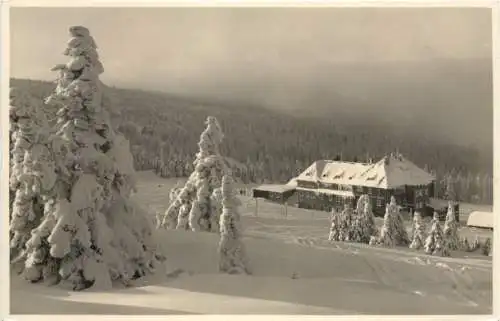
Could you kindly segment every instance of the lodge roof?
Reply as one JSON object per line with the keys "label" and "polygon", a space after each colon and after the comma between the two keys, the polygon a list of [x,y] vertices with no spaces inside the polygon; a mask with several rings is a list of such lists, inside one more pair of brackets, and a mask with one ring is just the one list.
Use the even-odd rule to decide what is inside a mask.
{"label": "lodge roof", "polygon": [[290,191],[295,190],[295,188],[296,187],[287,185],[271,184],[267,184],[265,185],[261,185],[257,187],[254,188],[254,190],[258,190],[263,191],[277,193],[284,193]]}
{"label": "lodge roof", "polygon": [[324,160],[316,161],[297,177],[294,179],[303,181],[318,182],[329,184],[350,185],[372,187],[388,189],[399,187],[406,185],[414,186],[421,185],[427,185],[436,179],[433,176],[417,166],[405,158],[400,154],[391,154],[384,157],[379,161],[372,164]]}

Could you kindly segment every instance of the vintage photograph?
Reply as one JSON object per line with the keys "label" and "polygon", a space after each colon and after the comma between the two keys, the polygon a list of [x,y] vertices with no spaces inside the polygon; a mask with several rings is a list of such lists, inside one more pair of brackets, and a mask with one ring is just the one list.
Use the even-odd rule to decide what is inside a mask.
{"label": "vintage photograph", "polygon": [[492,315],[493,191],[493,52],[491,8],[406,7],[11,7],[9,11],[10,26],[8,50],[10,58],[9,109],[9,179],[2,182],[9,190],[10,314],[205,315],[219,314],[332,315]]}

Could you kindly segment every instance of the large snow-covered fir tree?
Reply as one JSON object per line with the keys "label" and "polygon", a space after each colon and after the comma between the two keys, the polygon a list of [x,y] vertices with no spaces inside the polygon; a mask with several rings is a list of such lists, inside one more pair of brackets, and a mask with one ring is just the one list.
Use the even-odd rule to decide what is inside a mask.
{"label": "large snow-covered fir tree", "polygon": [[460,240],[458,234],[458,225],[455,219],[456,216],[454,211],[454,207],[451,201],[450,201],[448,206],[448,210],[443,230],[445,246],[448,252],[451,251],[458,250],[460,246]]}
{"label": "large snow-covered fir tree", "polygon": [[434,255],[447,256],[448,254],[444,246],[444,242],[443,233],[442,229],[439,223],[439,217],[437,212],[434,212],[434,216],[433,216],[431,228],[425,241],[424,248],[426,253]]}
{"label": "large snow-covered fir tree", "polygon": [[219,271],[231,274],[250,274],[249,264],[244,245],[241,240],[242,236],[242,230],[239,212],[238,211],[239,201],[234,192],[233,180],[230,173],[226,173],[223,177],[221,190],[222,198],[222,203],[223,209],[220,218],[220,231],[219,254]]}
{"label": "large snow-covered fir tree", "polygon": [[369,243],[371,236],[374,236],[377,232],[374,215],[373,214],[370,199],[368,195],[363,195],[359,197],[353,219],[351,225],[351,235],[350,237],[351,241],[363,243]]}
{"label": "large snow-covered fir tree", "polygon": [[57,110],[57,122],[54,127],[55,132],[50,138],[50,143],[42,159],[52,161],[55,168],[53,176],[39,178],[41,188],[36,188],[44,202],[44,215],[39,224],[29,232],[30,236],[17,259],[24,263],[23,275],[34,283],[41,280],[72,285],[74,290],[80,290],[93,286],[109,289],[115,281],[128,284],[130,280],[153,271],[159,260],[163,260],[154,241],[152,221],[146,212],[128,198],[134,190],[134,173],[128,141],[114,131],[109,118],[110,110],[103,105],[103,86],[98,77],[104,70],[97,53],[95,41],[84,26],[69,27],[70,37],[64,54],[69,57],[69,63],[52,68],[61,71],[57,87],[45,102]]}
{"label": "large snow-covered fir tree", "polygon": [[416,211],[415,210],[413,218],[412,231],[412,238],[411,242],[409,246],[411,249],[415,249],[417,250],[423,247],[424,246],[425,238],[425,226],[421,216],[420,212]]}
{"label": "large snow-covered fir tree", "polygon": [[397,204],[395,197],[392,196],[389,204],[387,204],[383,222],[378,239],[374,242],[369,243],[380,245],[392,247],[393,246],[408,246],[410,242],[403,220],[400,210],[399,206]]}
{"label": "large snow-covered fir tree", "polygon": [[[223,138],[223,134],[219,124],[216,118],[209,116],[206,121],[207,126],[200,136],[199,147],[199,151],[194,162],[195,169],[188,179],[185,185],[170,204],[166,211],[160,226],[168,228],[178,228],[183,229],[187,228],[193,231],[206,231],[219,232],[219,228],[218,224],[220,213],[213,211],[221,207],[213,203],[219,198],[213,196],[214,191],[221,186],[221,181],[226,165],[222,156],[220,155],[219,148]],[[185,214],[189,208],[189,215]]]}

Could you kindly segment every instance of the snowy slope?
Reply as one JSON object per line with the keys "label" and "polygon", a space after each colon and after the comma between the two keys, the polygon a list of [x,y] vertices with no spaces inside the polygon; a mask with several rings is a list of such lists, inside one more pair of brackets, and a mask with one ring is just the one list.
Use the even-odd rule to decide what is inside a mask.
{"label": "snowy slope", "polygon": [[[259,204],[259,216],[254,218],[254,202],[244,198],[241,210],[245,236],[244,241],[254,276],[223,275],[218,273],[217,248],[218,236],[211,233],[198,233],[179,231],[160,231],[157,236],[163,246],[167,258],[165,270],[150,278],[136,282],[135,287],[105,292],[68,292],[60,289],[28,284],[15,278],[11,278],[11,313],[36,313],[59,314],[65,313],[128,314],[353,314],[464,314],[491,313],[492,273],[491,258],[478,255],[473,258],[465,258],[463,254],[452,258],[431,257],[411,250],[374,248],[359,244],[326,243],[329,227],[326,213],[290,208],[288,218],[281,217],[279,206],[265,202]],[[136,198],[154,211],[164,211],[167,205],[168,191],[176,182],[157,178],[151,173],[140,173]]]}

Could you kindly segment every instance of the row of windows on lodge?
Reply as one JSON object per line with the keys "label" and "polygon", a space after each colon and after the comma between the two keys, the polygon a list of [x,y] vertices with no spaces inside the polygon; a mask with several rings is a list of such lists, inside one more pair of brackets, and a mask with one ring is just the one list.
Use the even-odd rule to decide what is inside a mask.
{"label": "row of windows on lodge", "polygon": [[[298,198],[299,202],[307,201],[306,202],[322,201],[329,204],[338,206],[342,206],[346,203],[350,202],[354,202],[354,198],[345,197],[334,195],[318,194],[312,191],[298,191]],[[373,200],[376,207],[382,207],[389,201],[390,197],[386,197],[385,195],[383,196],[372,197],[372,202]]]}
{"label": "row of windows on lodge", "polygon": [[[298,181],[298,186],[304,188],[309,188],[314,189],[318,188],[334,190],[345,191],[349,191],[355,194],[366,194],[376,196],[387,196],[387,190],[385,189],[368,187],[364,186],[349,185],[335,184],[326,184],[321,182],[315,183],[317,182]],[[399,187],[391,191],[395,194],[401,194],[405,193],[405,187]],[[427,188],[418,189],[425,195],[429,194]]]}
{"label": "row of windows on lodge", "polygon": [[[343,207],[344,204],[350,202],[354,202],[354,198],[344,197],[336,195],[319,194],[312,191],[298,191],[298,202],[318,202],[328,204],[332,206],[339,207]],[[383,208],[390,200],[391,196],[395,195],[398,204],[405,206],[409,205],[413,205],[420,209],[423,205],[427,203],[427,198],[419,198],[414,201],[405,199],[404,194],[399,193],[399,194],[384,193],[384,195],[371,195],[372,204],[377,208]]]}

